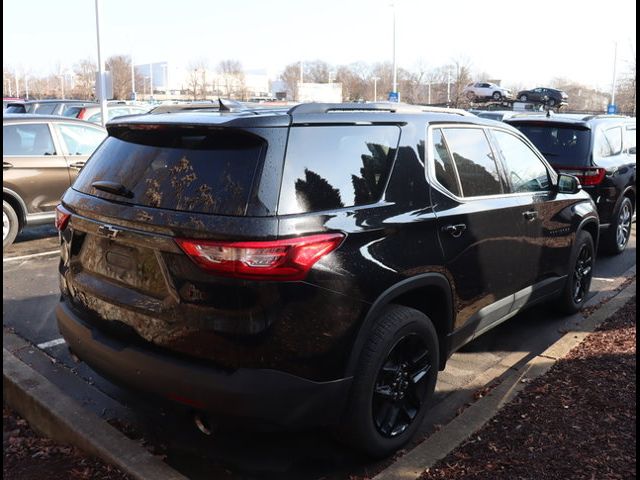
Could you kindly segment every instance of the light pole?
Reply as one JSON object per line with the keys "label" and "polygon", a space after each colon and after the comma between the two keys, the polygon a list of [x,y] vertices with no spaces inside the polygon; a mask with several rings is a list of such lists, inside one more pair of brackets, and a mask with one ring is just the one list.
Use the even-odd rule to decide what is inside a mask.
{"label": "light pole", "polygon": [[106,98],[105,71],[105,65],[103,61],[101,53],[100,32],[100,23],[99,19],[100,5],[100,0],[95,0],[96,27],[97,41],[97,50],[99,74],[98,79],[98,90],[101,109],[101,123],[104,128],[107,120],[107,102]]}
{"label": "light pole", "polygon": [[377,102],[377,82],[379,79],[379,77],[375,76],[372,78],[374,82],[374,102]]}
{"label": "light pole", "polygon": [[614,52],[613,73],[612,85],[611,96],[611,105],[615,105],[615,98],[616,78],[617,56],[617,42],[618,41],[614,42]]}
{"label": "light pole", "polygon": [[428,103],[430,106],[431,102],[431,81],[429,81],[428,84]]}
{"label": "light pole", "polygon": [[154,87],[153,82],[153,65],[151,62],[149,65],[150,76],[149,74],[150,80],[150,99],[153,100]]}
{"label": "light pole", "polygon": [[166,64],[162,64],[161,66],[163,70],[163,74],[164,80],[163,80],[165,87],[165,95],[168,95],[169,91],[168,72],[168,68]]}
{"label": "light pole", "polygon": [[395,1],[391,4],[393,9],[393,51],[392,55],[393,73],[393,92],[396,93],[397,91],[397,76],[396,53],[396,6]]}
{"label": "light pole", "polygon": [[448,69],[447,86],[447,106],[449,106],[451,99],[451,68],[449,65]]}
{"label": "light pole", "polygon": [[28,76],[26,72],[24,75],[25,94],[25,99],[28,100],[29,100],[29,93],[28,80]]}
{"label": "light pole", "polygon": [[133,53],[132,52],[130,56],[131,58],[131,87],[132,93],[131,91],[132,96],[132,100],[136,100],[135,78],[135,70]]}

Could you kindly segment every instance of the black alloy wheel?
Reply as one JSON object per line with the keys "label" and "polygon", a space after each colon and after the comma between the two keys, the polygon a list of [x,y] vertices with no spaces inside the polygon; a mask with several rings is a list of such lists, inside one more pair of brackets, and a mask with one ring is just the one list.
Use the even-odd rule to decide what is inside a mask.
{"label": "black alloy wheel", "polygon": [[593,253],[591,248],[587,244],[583,244],[580,249],[575,265],[573,275],[573,300],[576,304],[580,304],[584,301],[589,289],[593,271]]}
{"label": "black alloy wheel", "polygon": [[500,100],[502,96],[500,92],[494,92],[492,96],[494,100]]}
{"label": "black alloy wheel", "polygon": [[379,370],[374,389],[372,403],[372,414],[376,428],[380,434],[386,437],[394,437],[404,432],[414,420],[420,410],[427,388],[428,373],[433,367],[430,362],[428,347],[422,338],[415,334],[409,334],[396,342]]}

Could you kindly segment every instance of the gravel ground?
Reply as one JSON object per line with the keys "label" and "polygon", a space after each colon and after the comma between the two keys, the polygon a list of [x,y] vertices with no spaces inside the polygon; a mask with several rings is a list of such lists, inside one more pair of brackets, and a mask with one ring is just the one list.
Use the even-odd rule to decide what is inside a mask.
{"label": "gravel ground", "polygon": [[124,480],[130,478],[115,467],[108,465],[97,459],[84,455],[74,447],[58,444],[49,439],[38,435],[30,428],[27,422],[6,406],[3,407],[3,480],[42,480],[46,479],[99,480]]}
{"label": "gravel ground", "polygon": [[544,375],[531,382],[519,396],[502,410],[489,423],[432,468],[422,473],[421,480],[447,479],[528,480],[557,479],[618,480],[636,479],[636,303],[634,298]]}

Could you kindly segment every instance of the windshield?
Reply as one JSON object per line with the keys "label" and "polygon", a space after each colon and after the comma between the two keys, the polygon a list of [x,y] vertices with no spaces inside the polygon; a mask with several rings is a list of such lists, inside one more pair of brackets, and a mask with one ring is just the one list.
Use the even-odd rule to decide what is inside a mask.
{"label": "windshield", "polygon": [[588,128],[577,127],[572,125],[529,123],[514,123],[513,125],[523,133],[538,149],[553,166],[585,166],[589,164],[589,158],[591,138],[591,132]]}

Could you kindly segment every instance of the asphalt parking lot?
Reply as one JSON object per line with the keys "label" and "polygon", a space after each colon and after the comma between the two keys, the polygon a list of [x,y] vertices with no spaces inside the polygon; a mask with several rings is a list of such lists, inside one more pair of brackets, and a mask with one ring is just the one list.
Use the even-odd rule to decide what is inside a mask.
{"label": "asphalt parking lot", "polygon": [[[197,431],[187,410],[122,390],[101,377],[85,365],[74,362],[58,332],[53,312],[58,299],[57,268],[57,238],[55,230],[49,227],[42,227],[23,233],[3,255],[3,332],[17,335],[5,337],[5,342],[21,342],[13,345],[14,353],[86,407],[134,437],[140,437],[165,455],[169,464],[191,478],[252,478],[341,479],[378,470],[380,465],[342,448],[324,431],[288,432],[253,432],[242,427],[221,429],[208,438]],[[525,360],[541,352],[562,335],[566,327],[564,318],[543,307],[537,307],[520,314],[469,344],[451,358],[445,371],[440,374],[431,414],[427,416],[422,430],[425,434],[454,417],[487,381],[487,372],[508,356],[518,356]],[[612,289],[616,279],[636,263],[636,229],[634,224],[629,245],[624,254],[614,257],[598,256],[591,293]]]}

